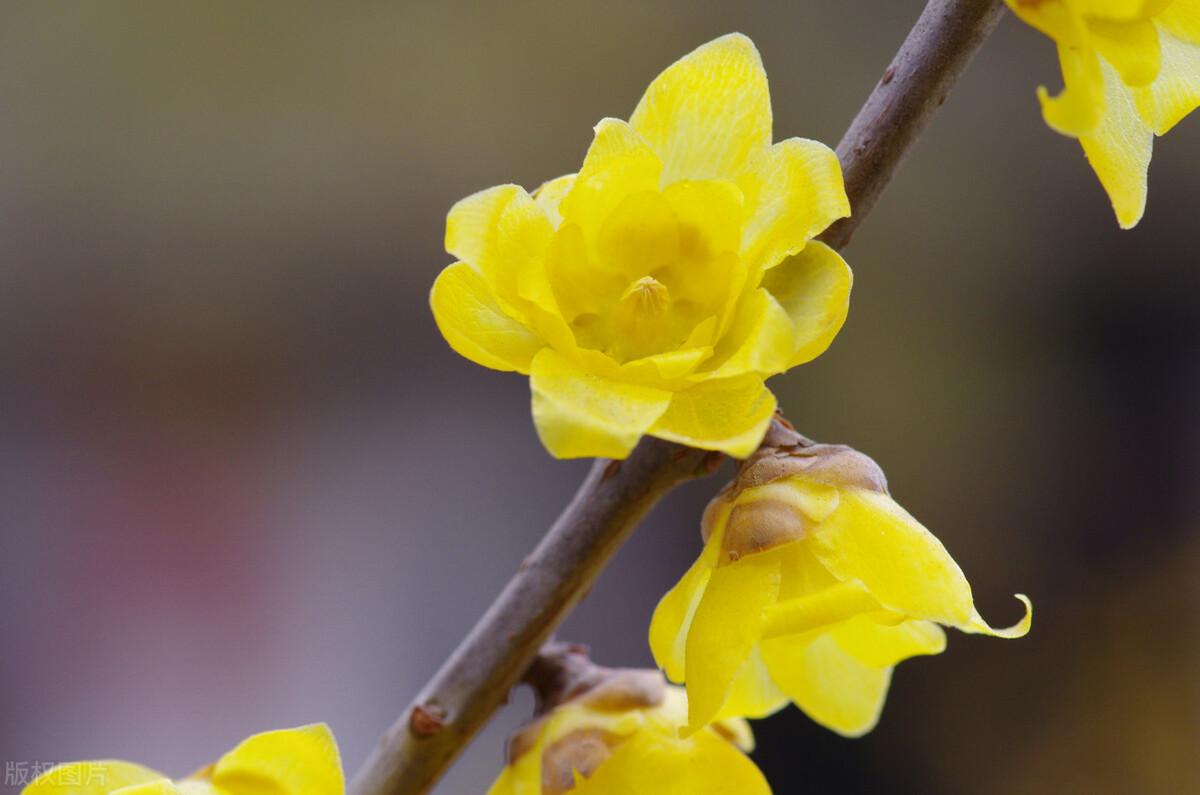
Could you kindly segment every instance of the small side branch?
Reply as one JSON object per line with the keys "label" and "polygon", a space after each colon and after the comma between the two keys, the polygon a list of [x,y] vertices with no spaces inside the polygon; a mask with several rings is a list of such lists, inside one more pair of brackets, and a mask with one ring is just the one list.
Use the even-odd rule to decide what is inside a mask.
{"label": "small side branch", "polygon": [[[598,459],[571,502],[480,621],[382,739],[350,785],[351,795],[419,795],[428,791],[523,676],[544,643],[592,585],[600,572],[646,513],[674,486],[710,470],[717,461],[712,454],[646,437],[621,463]],[[832,226],[820,239],[838,249],[844,247],[970,59],[995,26],[1003,10],[1001,0],[931,0],[837,149],[854,215]]]}

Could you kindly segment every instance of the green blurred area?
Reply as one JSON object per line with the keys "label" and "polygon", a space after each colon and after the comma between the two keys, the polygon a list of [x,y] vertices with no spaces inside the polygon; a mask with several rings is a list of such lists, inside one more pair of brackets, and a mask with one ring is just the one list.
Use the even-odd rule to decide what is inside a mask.
{"label": "green blurred area", "polygon": [[[2,554],[0,758],[13,761],[121,755],[184,774],[254,730],[321,719],[333,723],[350,769],[483,609],[567,498],[582,468],[545,457],[529,423],[526,382],[461,361],[438,336],[425,301],[441,266],[444,212],[458,197],[503,181],[532,186],[577,168],[599,118],[627,116],[653,75],[703,41],[739,29],[760,46],[772,85],[776,136],[837,141],[921,9],[921,2],[806,2],[782,3],[9,3],[0,8],[0,489]],[[849,322],[827,355],[771,382],[787,415],[810,437],[855,445],[881,462],[897,499],[941,537],[971,579],[981,611],[998,625],[1019,615],[1012,591],[1028,592],[1036,608],[1033,634],[1019,642],[955,636],[946,655],[900,665],[880,729],[860,742],[831,737],[793,710],[759,725],[759,760],[779,792],[1178,793],[1200,791],[1200,498],[1200,343],[1196,197],[1200,192],[1200,119],[1192,117],[1156,145],[1146,220],[1122,233],[1078,146],[1042,125],[1033,90],[1061,85],[1051,43],[1009,17],[969,70],[845,254],[857,276]],[[644,633],[654,603],[698,551],[698,512],[720,482],[693,484],[660,507],[563,631],[609,664],[650,664]],[[523,695],[475,745],[439,792],[480,792],[498,768],[502,738],[528,712]]]}

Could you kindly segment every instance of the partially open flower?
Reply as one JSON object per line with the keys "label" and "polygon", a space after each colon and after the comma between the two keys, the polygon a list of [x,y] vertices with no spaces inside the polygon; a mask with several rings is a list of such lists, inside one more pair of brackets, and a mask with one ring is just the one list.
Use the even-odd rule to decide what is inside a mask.
{"label": "partially open flower", "polygon": [[599,669],[602,673],[514,736],[509,745],[509,762],[491,788],[488,795],[672,795],[770,795],[769,785],[757,768],[745,755],[754,745],[748,724],[739,718],[718,721],[685,739],[678,735],[688,716],[684,689],[667,685],[658,671]]}
{"label": "partially open flower", "polygon": [[1141,219],[1146,204],[1147,176],[1154,135],[1163,135],[1200,104],[1200,0],[1005,0],[1017,16],[1056,41],[1065,88],[1054,98],[1042,87],[1038,93],[1046,123],[1058,132],[1078,139],[1111,200],[1120,225],[1129,229]]}
{"label": "partially open flower", "polygon": [[702,526],[706,544],[698,560],[658,605],[649,638],[657,662],[672,680],[687,682],[690,732],[725,714],[761,717],[792,701],[817,722],[848,737],[864,734],[877,724],[895,663],[916,655],[941,653],[946,645],[941,623],[968,632],[1020,638],[1030,629],[1030,606],[1018,626],[993,630],[974,609],[969,582],[939,541],[889,496],[883,472],[870,458],[845,446],[816,445],[775,424],[762,450],[742,466],[738,476],[707,508]]}
{"label": "partially open flower", "polygon": [[298,728],[265,732],[251,736],[211,765],[183,779],[175,781],[161,773],[133,763],[111,760],[75,762],[56,766],[38,777],[24,789],[22,795],[343,795],[345,787],[339,752],[334,738],[326,724],[315,724]]}
{"label": "partially open flower", "polygon": [[459,260],[440,273],[431,293],[431,306],[442,335],[458,353],[481,365],[530,375],[533,417],[540,439],[555,457],[625,457],[644,434],[742,457],[754,451],[774,412],[775,400],[763,380],[816,357],[828,347],[847,316],[851,271],[835,251],[812,238],[850,211],[837,156],[824,144],[796,137],[772,144],[772,116],[767,80],[757,49],[744,35],[729,35],[707,43],[666,69],[651,84],[629,120],[602,119],[579,172],[550,181],[531,195],[518,185],[497,186],[461,200],[449,211],[445,249]]}

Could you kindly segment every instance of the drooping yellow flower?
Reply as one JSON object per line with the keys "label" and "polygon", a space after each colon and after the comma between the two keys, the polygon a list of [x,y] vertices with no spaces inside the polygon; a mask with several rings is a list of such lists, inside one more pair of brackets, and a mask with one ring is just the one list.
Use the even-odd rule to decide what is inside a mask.
{"label": "drooping yellow flower", "polygon": [[181,780],[173,781],[161,773],[129,762],[110,760],[75,762],[57,766],[38,777],[23,790],[23,795],[343,795],[345,786],[338,748],[330,729],[322,723],[297,728],[265,732],[251,736],[213,764]]}
{"label": "drooping yellow flower", "polygon": [[509,744],[509,762],[487,794],[491,795],[672,795],[771,795],[766,779],[744,753],[753,749],[753,738],[747,723],[741,719],[727,719],[714,723],[686,739],[678,736],[688,717],[684,690],[666,684],[658,671],[618,671],[597,686],[559,706],[517,734]]}
{"label": "drooping yellow flower", "polygon": [[1200,104],[1200,0],[1005,0],[1016,15],[1057,42],[1065,89],[1054,98],[1043,87],[1038,90],[1045,120],[1056,131],[1079,139],[1091,164],[1111,200],[1120,225],[1129,229],[1141,219],[1146,204],[1147,174],[1155,135],[1163,135]]}
{"label": "drooping yellow flower", "polygon": [[673,681],[686,681],[690,705],[690,730],[729,713],[761,718],[792,701],[817,722],[845,736],[861,736],[876,725],[889,685],[893,666],[910,656],[941,653],[946,643],[941,624],[970,632],[1018,638],[1030,629],[1029,608],[1018,626],[994,631],[974,609],[969,582],[938,540],[890,498],[882,472],[871,459],[844,446],[802,446],[786,439],[776,425],[763,448],[709,506],[702,525],[706,543],[701,556],[655,610],[649,637],[655,659]]}
{"label": "drooping yellow flower", "polygon": [[815,358],[828,347],[846,317],[852,273],[834,250],[810,239],[849,211],[837,157],[824,144],[797,138],[771,144],[772,118],[766,76],[754,44],[742,35],[728,35],[700,47],[655,78],[629,120],[601,120],[579,173],[552,180],[530,195],[517,185],[497,186],[466,198],[450,209],[445,248],[460,260],[439,274],[430,301],[441,333],[455,350],[477,364],[530,375],[533,417],[542,442],[555,457],[625,457],[643,434],[744,457],[753,451],[769,423],[776,403],[763,379]]}

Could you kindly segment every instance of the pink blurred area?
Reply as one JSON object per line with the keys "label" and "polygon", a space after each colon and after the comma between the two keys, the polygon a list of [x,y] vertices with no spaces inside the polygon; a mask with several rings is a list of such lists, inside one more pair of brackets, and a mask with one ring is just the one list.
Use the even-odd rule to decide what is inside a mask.
{"label": "pink blurred area", "polygon": [[[570,495],[585,464],[550,460],[530,425],[526,382],[461,361],[436,333],[426,293],[441,266],[444,212],[458,197],[503,181],[532,185],[577,168],[597,119],[629,114],[648,80],[674,59],[714,36],[740,29],[758,42],[771,78],[777,138],[799,135],[835,143],[919,12],[921,2],[368,4],[7,4],[0,14],[0,760],[7,764],[124,757],[182,776],[255,731],[322,720],[334,726],[349,771],[485,608]],[[772,382],[784,409],[806,434],[869,451],[887,470],[894,495],[941,537],[971,579],[983,614],[1002,625],[1019,615],[1012,591],[1029,592],[1037,609],[1033,635],[1018,642],[955,635],[946,654],[901,665],[879,730],[859,742],[833,737],[792,709],[758,725],[758,759],[779,792],[1176,793],[1200,791],[1200,499],[1200,339],[1195,197],[1200,194],[1200,118],[1189,119],[1156,146],[1147,219],[1122,234],[1077,145],[1044,128],[1033,89],[1060,84],[1050,42],[1006,18],[846,253],[857,276],[849,324],[825,357]],[[609,664],[650,665],[645,633],[653,605],[698,552],[698,515],[720,478],[684,487],[656,511],[562,631]],[[529,697],[519,693],[437,792],[482,793],[499,768],[503,739],[529,712]]]}

